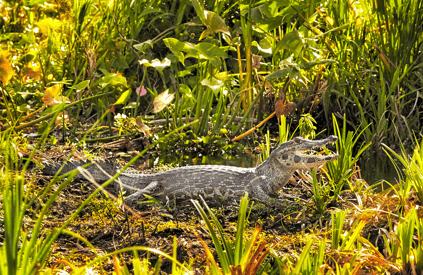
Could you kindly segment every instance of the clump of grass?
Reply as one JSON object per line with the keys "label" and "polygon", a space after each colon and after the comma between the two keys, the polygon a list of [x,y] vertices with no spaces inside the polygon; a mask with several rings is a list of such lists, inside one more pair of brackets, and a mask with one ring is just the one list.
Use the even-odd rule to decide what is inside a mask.
{"label": "clump of grass", "polygon": [[420,201],[423,201],[423,139],[420,144],[416,141],[416,146],[411,157],[407,153],[401,143],[401,154],[399,154],[394,151],[389,147],[387,145],[383,144],[385,152],[386,152],[397,170],[399,177],[402,178],[398,166],[394,160],[392,159],[391,154],[396,157],[405,168],[401,171],[405,174],[405,178],[398,183],[394,188],[394,189],[397,194],[401,199],[401,205],[404,206],[406,201],[411,194],[411,189],[415,192]]}
{"label": "clump of grass", "polygon": [[355,190],[355,186],[352,184],[351,179],[355,172],[354,167],[362,153],[370,146],[370,143],[362,143],[359,148],[355,156],[353,156],[354,148],[364,130],[359,133],[357,129],[355,132],[347,131],[346,120],[344,115],[342,131],[339,127],[336,117],[333,114],[332,118],[335,135],[339,137],[336,143],[336,150],[338,154],[338,159],[325,164],[329,181],[332,186],[335,198],[341,191],[347,183],[350,190]]}
{"label": "clump of grass", "polygon": [[[265,242],[258,243],[258,241],[261,230],[256,227],[249,242],[244,241],[245,224],[248,206],[248,193],[241,200],[238,214],[237,231],[235,239],[233,242],[229,239],[220,223],[209,207],[207,205],[203,199],[203,202],[205,207],[212,220],[210,220],[206,213],[199,203],[198,201],[192,201],[197,210],[206,224],[208,230],[211,235],[220,263],[220,268],[217,264],[213,254],[203,240],[202,242],[205,250],[212,274],[231,274],[234,272],[240,272],[243,274],[256,274],[260,267],[262,262],[264,261],[269,253]],[[220,240],[212,224],[212,221],[217,228],[217,231],[220,237]],[[254,246],[258,246],[254,250]]]}

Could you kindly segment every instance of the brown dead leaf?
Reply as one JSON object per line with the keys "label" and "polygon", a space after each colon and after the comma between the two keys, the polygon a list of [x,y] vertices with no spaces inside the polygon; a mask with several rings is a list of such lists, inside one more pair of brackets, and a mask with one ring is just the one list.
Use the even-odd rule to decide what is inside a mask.
{"label": "brown dead leaf", "polygon": [[260,62],[262,58],[262,56],[258,55],[254,55],[253,53],[252,58],[253,64],[253,68],[260,69]]}
{"label": "brown dead leaf", "polygon": [[111,104],[110,103],[109,108],[110,112],[114,114],[116,117],[115,109],[115,105]]}
{"label": "brown dead leaf", "polygon": [[157,113],[161,111],[167,106],[171,103],[174,98],[174,94],[169,94],[169,89],[167,89],[167,90],[160,94],[155,98],[153,102],[154,108],[154,113]]}
{"label": "brown dead leaf", "polygon": [[14,73],[13,69],[8,60],[7,57],[10,54],[6,51],[0,51],[0,80],[4,83],[2,84],[7,84],[12,77]]}
{"label": "brown dead leaf", "polygon": [[45,91],[42,101],[49,106],[53,106],[57,105],[61,103],[71,103],[71,101],[66,97],[60,95],[61,91],[61,86],[57,84],[53,86],[45,89]]}
{"label": "brown dead leaf", "polygon": [[275,105],[275,112],[278,119],[283,115],[286,117],[295,110],[296,106],[296,104],[291,102],[286,104],[281,100],[278,100]]}
{"label": "brown dead leaf", "polygon": [[279,93],[279,100],[281,100],[284,104],[286,101],[286,96],[282,88],[280,88]]}
{"label": "brown dead leaf", "polygon": [[140,130],[144,132],[147,138],[149,137],[150,133],[150,127],[148,127],[148,126],[144,124],[143,120],[138,116],[135,121],[136,121],[136,123]]}

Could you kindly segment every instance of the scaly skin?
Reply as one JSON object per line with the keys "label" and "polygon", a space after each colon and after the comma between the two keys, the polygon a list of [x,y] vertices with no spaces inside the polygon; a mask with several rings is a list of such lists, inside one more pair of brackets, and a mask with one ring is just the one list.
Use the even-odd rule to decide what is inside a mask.
{"label": "scaly skin", "polygon": [[[145,198],[144,194],[155,197],[159,197],[163,201],[170,199],[184,200],[197,197],[200,195],[209,200],[231,199],[241,197],[244,192],[248,192],[250,196],[265,201],[270,200],[288,181],[293,173],[297,170],[315,169],[327,162],[337,159],[338,155],[305,155],[300,152],[324,146],[337,140],[337,136],[330,136],[325,139],[312,141],[301,137],[297,137],[290,141],[284,143],[273,150],[268,159],[255,168],[242,168],[229,166],[213,165],[187,166],[153,174],[142,174],[123,172],[118,179],[123,183],[121,187],[129,196],[124,200],[128,204],[133,204]],[[94,179],[101,182],[110,179],[95,164],[86,169],[91,173]],[[119,171],[119,167],[112,162],[105,162],[100,164],[103,170],[112,176]],[[79,166],[86,164],[86,162],[76,162],[66,164],[61,174],[67,173]],[[46,174],[55,174],[61,166],[57,164],[48,166],[42,171]],[[120,188],[119,184],[115,182],[115,186]],[[78,175],[79,179],[84,176]]]}

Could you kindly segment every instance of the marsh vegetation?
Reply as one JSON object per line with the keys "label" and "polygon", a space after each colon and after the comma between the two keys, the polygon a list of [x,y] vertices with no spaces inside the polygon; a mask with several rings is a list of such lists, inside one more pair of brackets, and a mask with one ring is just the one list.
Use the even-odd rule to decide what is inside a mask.
{"label": "marsh vegetation", "polygon": [[[0,128],[1,197],[0,212],[0,274],[158,274],[162,273],[183,274],[421,274],[423,270],[422,216],[423,186],[422,100],[423,78],[423,2],[418,0],[303,1],[299,0],[257,1],[144,0],[140,1],[66,0],[2,0],[0,4]],[[115,159],[145,173],[170,168],[182,160],[192,164],[224,164],[222,159],[213,161],[213,156],[242,160],[239,165],[254,166],[266,159],[273,147],[297,136],[316,140],[332,134],[339,136],[336,146],[323,149],[339,153],[339,158],[316,171],[298,171],[280,195],[280,203],[268,205],[245,196],[238,201],[211,208],[202,201],[163,205],[152,197],[134,209],[122,208],[122,198],[102,191],[112,180],[102,184],[103,189],[85,181],[73,181],[78,169],[64,176],[46,177],[40,172],[44,162],[78,159]],[[396,170],[396,179],[372,182],[361,177],[361,170],[383,167],[389,161]]]}

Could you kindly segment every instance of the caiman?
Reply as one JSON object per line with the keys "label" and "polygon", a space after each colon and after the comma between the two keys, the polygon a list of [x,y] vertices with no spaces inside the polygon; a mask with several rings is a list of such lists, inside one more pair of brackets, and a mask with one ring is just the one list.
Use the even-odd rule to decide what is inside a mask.
{"label": "caiman", "polygon": [[[230,166],[212,165],[202,165],[181,167],[158,173],[150,174],[135,173],[123,171],[119,178],[121,184],[115,182],[115,187],[123,189],[126,193],[125,203],[130,205],[142,200],[146,195],[159,198],[163,201],[171,199],[184,200],[201,196],[207,200],[215,200],[240,198],[244,192],[248,192],[249,196],[264,201],[270,200],[285,185],[296,170],[302,170],[315,169],[327,162],[337,159],[338,154],[324,155],[303,154],[307,151],[336,142],[338,138],[333,135],[321,140],[309,140],[301,137],[297,137],[276,147],[265,161],[256,167],[252,168],[243,168]],[[108,175],[104,174],[101,170],[112,176],[121,168],[112,161],[100,163],[101,169],[94,165],[89,166],[87,170],[97,182],[103,182],[109,179]],[[82,161],[68,162],[60,172],[63,174],[87,163]],[[55,175],[62,164],[50,164],[43,169],[44,174]]]}

